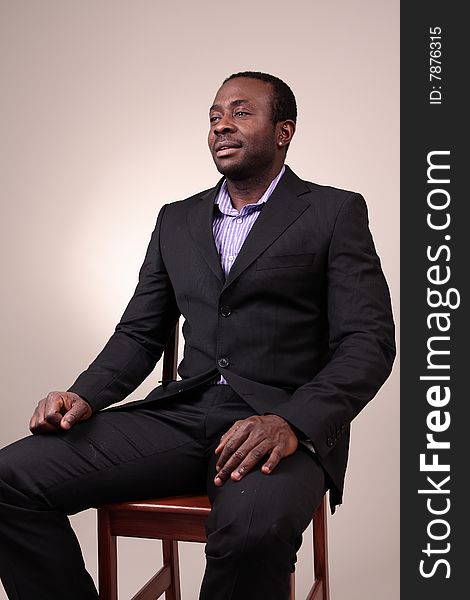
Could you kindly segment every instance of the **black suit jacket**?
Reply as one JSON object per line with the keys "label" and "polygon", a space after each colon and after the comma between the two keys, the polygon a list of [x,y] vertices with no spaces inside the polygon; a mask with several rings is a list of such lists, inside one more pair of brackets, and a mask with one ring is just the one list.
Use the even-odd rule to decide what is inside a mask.
{"label": "black suit jacket", "polygon": [[214,201],[221,182],[213,189],[161,208],[135,292],[108,344],[70,389],[87,399],[95,411],[125,398],[152,371],[180,314],[184,317],[185,352],[178,370],[182,380],[162,384],[143,401],[150,402],[212,380],[220,371],[232,388],[258,412],[279,414],[310,440],[330,479],[330,501],[333,509],[341,500],[348,453],[350,422],[376,393],[390,373],[395,354],[394,331],[389,294],[369,229],[365,202],[360,194],[302,181],[287,167],[284,176],[263,208],[238,255],[227,279],[223,276],[212,233]]}

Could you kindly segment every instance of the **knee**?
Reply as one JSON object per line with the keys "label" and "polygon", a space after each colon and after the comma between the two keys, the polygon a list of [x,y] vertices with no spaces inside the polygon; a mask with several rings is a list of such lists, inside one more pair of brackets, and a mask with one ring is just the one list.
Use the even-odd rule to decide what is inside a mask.
{"label": "knee", "polygon": [[0,490],[7,486],[14,485],[15,475],[19,470],[16,464],[14,454],[14,450],[12,453],[13,444],[0,449]]}
{"label": "knee", "polygon": [[21,440],[0,450],[0,502],[8,506],[16,506],[28,508],[37,504],[37,487],[35,482],[39,481],[38,465],[35,464],[34,453],[26,452]]}
{"label": "knee", "polygon": [[15,491],[17,487],[17,476],[16,474],[18,470],[15,465],[11,460],[9,449],[9,446],[0,450],[0,503],[4,503],[6,505],[12,505],[16,504],[15,495],[16,497]]}
{"label": "knee", "polygon": [[248,528],[233,526],[214,531],[209,535],[206,550],[208,556],[233,560],[240,564],[250,564],[268,561],[272,564],[278,565],[279,569],[284,570],[287,566],[289,570],[293,570],[297,552],[301,544],[302,534],[289,519],[282,518],[268,523],[259,523],[252,521]]}
{"label": "knee", "polygon": [[302,538],[302,533],[297,531],[293,523],[288,518],[280,518],[259,528],[254,523],[239,548],[241,555],[246,560],[254,560],[258,557],[262,557],[275,562],[282,563],[295,561],[296,552],[300,546]]}

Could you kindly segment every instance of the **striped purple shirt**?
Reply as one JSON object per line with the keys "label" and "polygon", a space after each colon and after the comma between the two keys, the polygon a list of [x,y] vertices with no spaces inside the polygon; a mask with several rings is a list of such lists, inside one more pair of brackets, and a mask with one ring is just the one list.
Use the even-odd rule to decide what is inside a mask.
{"label": "striped purple shirt", "polygon": [[[226,278],[244,242],[254,223],[258,217],[263,206],[267,201],[285,172],[284,164],[281,171],[268,187],[257,203],[245,205],[239,213],[233,206],[227,188],[226,181],[223,182],[215,201],[217,208],[214,215],[213,226],[213,232],[215,244],[220,257],[222,269]],[[226,381],[221,374],[217,380],[218,384],[226,384]]]}
{"label": "striped purple shirt", "polygon": [[234,262],[244,242],[254,223],[258,217],[263,206],[267,201],[274,190],[285,171],[284,165],[275,179],[271,182],[267,189],[257,203],[245,205],[239,213],[233,206],[227,188],[226,181],[223,182],[215,201],[218,208],[215,212],[213,223],[213,233],[216,247],[219,254],[223,271],[226,277],[227,277]]}

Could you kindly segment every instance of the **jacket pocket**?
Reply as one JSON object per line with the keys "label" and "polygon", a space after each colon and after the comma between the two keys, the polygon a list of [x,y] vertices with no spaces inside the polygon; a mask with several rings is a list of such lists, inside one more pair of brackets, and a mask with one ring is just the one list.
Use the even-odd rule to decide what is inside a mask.
{"label": "jacket pocket", "polygon": [[314,262],[316,254],[299,254],[279,256],[265,256],[261,257],[257,260],[256,267],[257,270],[275,269],[281,268],[302,267],[311,266]]}

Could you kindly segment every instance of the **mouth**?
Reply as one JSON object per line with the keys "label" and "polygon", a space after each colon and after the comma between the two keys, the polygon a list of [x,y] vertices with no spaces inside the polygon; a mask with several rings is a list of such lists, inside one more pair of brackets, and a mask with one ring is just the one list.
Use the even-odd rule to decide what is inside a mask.
{"label": "mouth", "polygon": [[241,148],[241,144],[236,142],[228,141],[217,141],[214,145],[214,151],[218,157],[230,155],[240,148]]}

